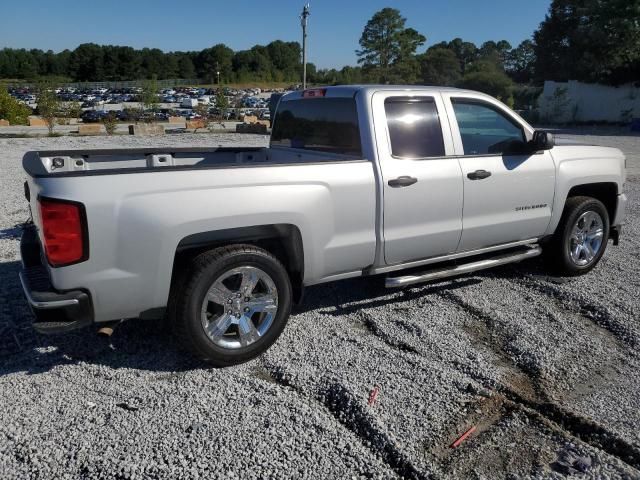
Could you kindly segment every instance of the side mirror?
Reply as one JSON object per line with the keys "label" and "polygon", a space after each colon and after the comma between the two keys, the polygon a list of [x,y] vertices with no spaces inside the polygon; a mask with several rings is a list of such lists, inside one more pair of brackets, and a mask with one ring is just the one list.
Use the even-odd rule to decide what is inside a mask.
{"label": "side mirror", "polygon": [[552,133],[540,130],[536,130],[533,135],[533,138],[530,143],[533,150],[536,151],[551,150],[555,145],[555,139]]}

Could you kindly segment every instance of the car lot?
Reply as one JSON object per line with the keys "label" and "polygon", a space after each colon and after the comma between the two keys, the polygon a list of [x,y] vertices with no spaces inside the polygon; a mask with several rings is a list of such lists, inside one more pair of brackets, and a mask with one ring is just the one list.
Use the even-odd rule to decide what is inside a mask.
{"label": "car lot", "polygon": [[[31,149],[189,145],[264,145],[267,137],[244,135],[188,135],[159,137],[0,139],[0,427],[0,470],[5,478],[81,477],[86,478],[182,478],[202,476],[217,478],[394,478],[519,478],[523,477],[562,478],[570,455],[583,458],[586,472],[581,478],[640,478],[640,298],[640,137],[612,130],[559,132],[560,139],[620,147],[628,155],[630,207],[620,247],[610,247],[597,270],[584,278],[568,279],[549,278],[537,261],[444,282],[387,292],[376,279],[354,280],[308,289],[305,305],[295,311],[283,336],[265,356],[242,366],[221,370],[208,369],[184,355],[163,325],[141,321],[124,323],[108,342],[88,330],[58,337],[38,337],[29,327],[30,315],[17,281],[19,227],[29,215],[22,194],[21,155]],[[477,430],[456,450],[448,446],[473,425]],[[377,385],[377,399],[369,402]]]}
{"label": "car lot", "polygon": [[[214,117],[223,116],[225,120],[236,120],[245,115],[255,115],[264,120],[269,119],[269,100],[273,92],[283,93],[283,89],[269,90],[254,88],[237,89],[226,87],[213,88],[189,87],[180,87],[159,89],[155,95],[153,111],[150,111],[150,105],[143,103],[143,91],[141,87],[121,88],[77,88],[66,87],[55,89],[56,95],[62,106],[69,107],[76,104],[82,112],[80,117],[84,123],[102,122],[109,113],[115,114],[118,121],[131,121],[141,119],[141,117],[152,118],[156,121],[165,121],[171,116],[181,116],[188,119],[201,118],[201,115],[194,110],[201,106],[207,107],[207,114]],[[18,100],[36,111],[38,98],[36,91],[28,86],[15,86],[8,89],[9,93]],[[228,103],[223,112],[216,105],[216,97],[220,88]]]}

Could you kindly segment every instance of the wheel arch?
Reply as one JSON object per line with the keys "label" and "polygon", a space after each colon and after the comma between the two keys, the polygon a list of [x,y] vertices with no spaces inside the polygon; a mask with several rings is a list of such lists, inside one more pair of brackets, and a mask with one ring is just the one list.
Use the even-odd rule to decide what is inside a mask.
{"label": "wheel arch", "polygon": [[590,183],[573,186],[569,191],[565,200],[565,204],[570,197],[583,196],[594,198],[603,203],[608,213],[610,222],[612,222],[616,215],[618,189],[618,185],[614,182],[600,182],[596,183]]}
{"label": "wheel arch", "polygon": [[236,244],[250,244],[268,251],[281,261],[288,273],[291,281],[294,302],[299,303],[303,296],[304,270],[304,250],[301,232],[298,227],[292,224],[268,224],[208,231],[191,234],[181,239],[176,248],[172,273],[172,289],[175,281],[183,271],[188,260],[205,251],[224,246]]}
{"label": "wheel arch", "polygon": [[544,236],[549,236],[554,234],[559,224],[568,199],[578,196],[585,196],[597,199],[604,204],[612,223],[616,217],[619,191],[620,189],[618,183],[612,179],[607,178],[603,178],[598,181],[579,180],[572,184],[559,183],[553,203],[553,209],[549,225]]}

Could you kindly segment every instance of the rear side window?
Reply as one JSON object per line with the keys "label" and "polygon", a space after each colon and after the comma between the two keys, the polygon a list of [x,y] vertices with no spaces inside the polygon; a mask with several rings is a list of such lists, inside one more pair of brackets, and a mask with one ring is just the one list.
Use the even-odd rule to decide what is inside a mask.
{"label": "rear side window", "polygon": [[359,126],[355,98],[305,98],[300,100],[280,101],[276,115],[271,140],[271,145],[359,156],[362,155]]}
{"label": "rear side window", "polygon": [[461,136],[465,155],[475,155],[498,154],[514,152],[523,147],[526,140],[523,129],[505,114],[489,104],[472,100],[452,99],[452,102]]}
{"label": "rear side window", "polygon": [[443,135],[436,104],[433,98],[427,97],[390,97],[385,100],[385,109],[390,138],[392,153],[393,157],[408,158],[440,157],[445,155]]}

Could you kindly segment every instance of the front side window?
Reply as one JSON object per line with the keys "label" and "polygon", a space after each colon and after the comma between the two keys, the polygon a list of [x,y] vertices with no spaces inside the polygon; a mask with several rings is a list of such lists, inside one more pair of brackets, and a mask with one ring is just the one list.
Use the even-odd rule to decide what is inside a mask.
{"label": "front side window", "polygon": [[429,97],[390,97],[385,100],[385,109],[391,145],[392,155],[399,158],[413,158],[440,157],[445,155],[443,135],[437,108],[434,99]]}
{"label": "front side window", "polygon": [[465,156],[476,155],[515,153],[522,150],[526,141],[523,129],[505,114],[489,104],[472,100],[451,99],[462,139]]}
{"label": "front side window", "polygon": [[356,103],[353,98],[305,98],[280,102],[276,114],[271,140],[271,145],[333,153],[361,156],[362,153]]}

